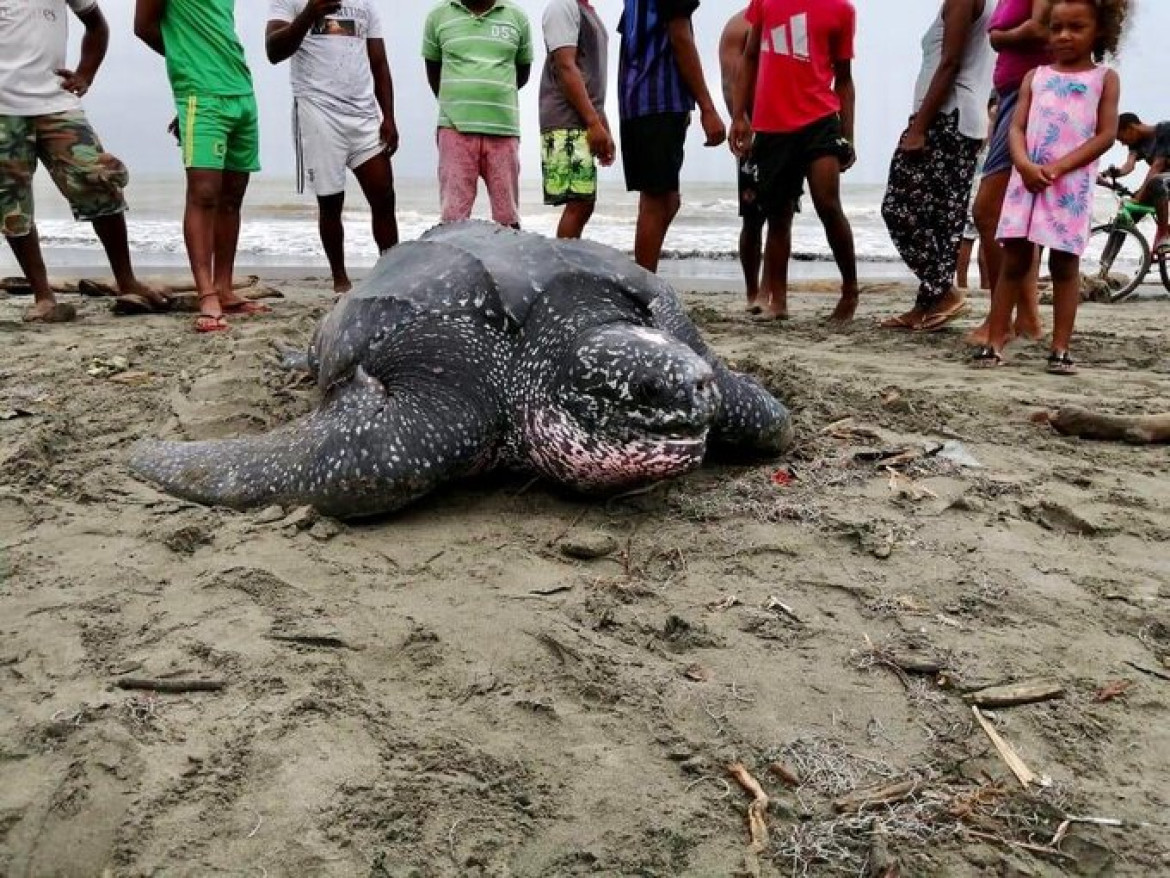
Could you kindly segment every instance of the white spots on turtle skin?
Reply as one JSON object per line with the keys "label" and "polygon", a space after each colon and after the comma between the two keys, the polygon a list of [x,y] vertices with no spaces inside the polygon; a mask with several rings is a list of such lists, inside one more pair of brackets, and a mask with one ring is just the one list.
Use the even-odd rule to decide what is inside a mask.
{"label": "white spots on turtle skin", "polygon": [[349,517],[393,511],[446,481],[502,464],[521,465],[585,491],[610,490],[682,474],[701,466],[709,439],[755,451],[777,451],[790,434],[786,409],[754,382],[730,372],[706,348],[669,286],[615,252],[587,242],[557,242],[474,224],[442,228],[389,252],[362,287],[340,303],[321,324],[310,351],[324,399],[311,415],[263,436],[217,442],[144,444],[136,449],[131,466],[136,473],[178,495],[202,502],[244,507],[275,502],[308,503],[329,514]]}

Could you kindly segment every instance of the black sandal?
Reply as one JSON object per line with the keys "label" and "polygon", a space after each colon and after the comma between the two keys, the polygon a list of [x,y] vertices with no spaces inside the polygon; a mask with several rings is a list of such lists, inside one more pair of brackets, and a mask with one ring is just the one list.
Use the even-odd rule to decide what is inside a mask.
{"label": "black sandal", "polygon": [[1046,371],[1050,374],[1068,376],[1078,374],[1077,366],[1067,351],[1062,352],[1052,351],[1047,359]]}
{"label": "black sandal", "polygon": [[978,348],[973,356],[972,363],[973,367],[983,369],[1000,367],[1004,361],[1002,355],[992,346],[986,345]]}

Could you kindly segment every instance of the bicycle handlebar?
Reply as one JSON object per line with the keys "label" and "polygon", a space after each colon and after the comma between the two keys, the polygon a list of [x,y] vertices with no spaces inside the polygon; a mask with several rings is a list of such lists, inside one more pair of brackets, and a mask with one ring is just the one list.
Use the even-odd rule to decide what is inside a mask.
{"label": "bicycle handlebar", "polygon": [[1136,193],[1116,180],[1105,176],[1103,173],[1097,176],[1097,185],[1110,190],[1123,197],[1132,198]]}

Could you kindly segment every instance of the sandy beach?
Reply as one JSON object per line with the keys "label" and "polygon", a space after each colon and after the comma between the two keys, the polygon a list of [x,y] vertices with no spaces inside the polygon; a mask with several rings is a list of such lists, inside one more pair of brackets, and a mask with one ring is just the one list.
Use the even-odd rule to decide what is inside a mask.
{"label": "sandy beach", "polygon": [[[276,367],[273,341],[303,345],[329,302],[323,282],[286,273],[264,278],[284,293],[271,316],[235,321],[231,334],[196,336],[189,315],[114,318],[104,300],[75,298],[84,319],[74,326],[30,327],[19,322],[27,297],[0,300],[0,876],[292,876],[1153,875],[1170,873],[1170,467],[1167,450],[1060,438],[1031,416],[1068,403],[1127,414],[1170,410],[1169,301],[1084,306],[1075,349],[1083,374],[1070,380],[1043,373],[1044,348],[1019,344],[1000,370],[973,372],[959,339],[971,322],[932,337],[878,332],[876,320],[905,308],[912,294],[900,283],[869,283],[856,325],[836,332],[822,322],[830,297],[797,292],[789,324],[752,322],[736,294],[708,289],[686,295],[697,324],[722,355],[763,381],[793,407],[801,439],[789,460],[753,467],[712,466],[685,479],[608,502],[580,500],[517,474],[454,486],[389,519],[352,526],[289,508],[240,513],[177,502],[128,476],[125,453],[138,437],[210,438],[264,430],[311,408],[316,390]],[[982,727],[968,700],[982,687],[1037,681],[1049,701],[984,710]],[[771,800],[763,808],[728,769],[739,765]]]}

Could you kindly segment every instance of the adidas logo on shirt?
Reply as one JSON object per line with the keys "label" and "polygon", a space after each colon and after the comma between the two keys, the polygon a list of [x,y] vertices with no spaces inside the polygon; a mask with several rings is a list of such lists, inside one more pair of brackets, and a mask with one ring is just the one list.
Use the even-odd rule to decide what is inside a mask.
{"label": "adidas logo on shirt", "polygon": [[808,17],[806,12],[793,17],[787,25],[780,25],[764,35],[761,44],[761,50],[772,54],[791,57],[801,61],[809,61]]}

